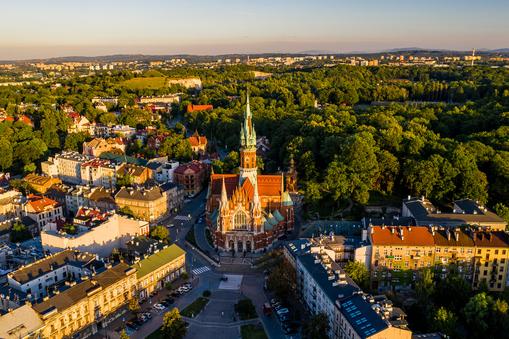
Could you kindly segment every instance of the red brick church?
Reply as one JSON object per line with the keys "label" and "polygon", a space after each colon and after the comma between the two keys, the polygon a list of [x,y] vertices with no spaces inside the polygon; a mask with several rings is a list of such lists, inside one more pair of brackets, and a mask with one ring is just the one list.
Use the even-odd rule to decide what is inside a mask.
{"label": "red brick church", "polygon": [[220,250],[242,252],[258,252],[270,247],[275,240],[289,230],[293,230],[294,218],[294,206],[290,195],[284,186],[284,174],[266,175],[258,174],[256,155],[256,138],[248,96],[240,135],[241,141],[239,174],[212,174],[207,197],[206,212],[208,226],[212,233],[215,244]]}

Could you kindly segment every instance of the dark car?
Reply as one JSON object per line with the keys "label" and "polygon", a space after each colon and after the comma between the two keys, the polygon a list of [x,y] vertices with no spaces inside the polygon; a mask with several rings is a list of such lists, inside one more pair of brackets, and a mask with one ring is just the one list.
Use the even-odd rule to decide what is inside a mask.
{"label": "dark car", "polygon": [[126,326],[135,331],[139,330],[140,326],[133,321],[127,321],[126,324]]}
{"label": "dark car", "polygon": [[172,298],[166,298],[164,301],[170,305],[174,303],[176,301]]}
{"label": "dark car", "polygon": [[167,306],[168,308],[170,304],[166,301],[161,301],[160,304],[167,308]]}
{"label": "dark car", "polygon": [[227,281],[228,279],[228,277],[224,276],[223,276],[219,279],[222,281]]}

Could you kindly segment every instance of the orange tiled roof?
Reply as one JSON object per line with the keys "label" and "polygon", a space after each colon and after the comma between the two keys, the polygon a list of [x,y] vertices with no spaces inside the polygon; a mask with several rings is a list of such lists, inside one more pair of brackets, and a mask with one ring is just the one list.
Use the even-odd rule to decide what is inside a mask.
{"label": "orange tiled roof", "polygon": [[[372,244],[381,246],[390,245],[421,246],[434,246],[435,242],[433,236],[427,227],[389,226],[372,226],[373,233],[371,234]],[[401,229],[403,232],[403,238],[401,235]]]}
{"label": "orange tiled roof", "polygon": [[201,136],[197,133],[195,133],[190,137],[188,138],[189,142],[190,142],[191,146],[197,146],[206,145],[207,143],[207,139],[205,136]]}
{"label": "orange tiled roof", "polygon": [[53,208],[57,208],[60,204],[56,201],[51,199],[44,196],[40,196],[32,194],[28,196],[28,200],[27,204],[37,213],[39,213],[45,211],[48,207]]}
{"label": "orange tiled roof", "polygon": [[197,105],[189,104],[187,107],[187,112],[193,112],[198,111],[211,110],[213,109],[213,105],[208,104],[206,105]]}

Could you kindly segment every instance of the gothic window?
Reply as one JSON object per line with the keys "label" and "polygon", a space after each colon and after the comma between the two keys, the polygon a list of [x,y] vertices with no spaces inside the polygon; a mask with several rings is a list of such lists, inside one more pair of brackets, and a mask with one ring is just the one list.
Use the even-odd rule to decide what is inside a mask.
{"label": "gothic window", "polygon": [[242,211],[238,211],[234,216],[234,229],[239,230],[243,230],[247,229],[247,218],[246,214]]}

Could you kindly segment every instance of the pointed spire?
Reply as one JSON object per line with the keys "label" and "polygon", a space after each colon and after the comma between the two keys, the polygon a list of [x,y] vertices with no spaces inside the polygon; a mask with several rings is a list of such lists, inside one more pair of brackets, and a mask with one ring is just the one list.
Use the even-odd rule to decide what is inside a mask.
{"label": "pointed spire", "polygon": [[280,191],[281,189],[281,195],[283,195],[284,191],[284,174],[285,173],[281,172],[281,186]]}
{"label": "pointed spire", "polygon": [[225,208],[228,202],[226,189],[225,185],[225,181],[223,176],[222,181],[221,199],[220,201],[222,209],[223,208]]}
{"label": "pointed spire", "polygon": [[258,186],[257,182],[255,182],[254,187],[253,204],[255,207],[260,206],[260,202],[258,190]]}
{"label": "pointed spire", "polygon": [[247,97],[246,102],[246,106],[245,117],[246,119],[251,117],[250,103],[249,96],[249,89],[247,89],[247,93],[246,95]]}

